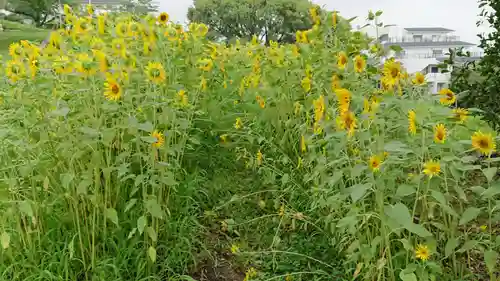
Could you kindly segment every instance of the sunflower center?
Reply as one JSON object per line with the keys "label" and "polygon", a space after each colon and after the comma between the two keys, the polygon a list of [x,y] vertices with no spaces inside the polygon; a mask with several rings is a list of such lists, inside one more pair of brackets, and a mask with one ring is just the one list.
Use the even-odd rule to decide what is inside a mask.
{"label": "sunflower center", "polygon": [[160,16],[160,20],[162,21],[166,21],[167,20],[167,16],[163,14],[161,15]]}
{"label": "sunflower center", "polygon": [[111,92],[114,94],[118,94],[120,89],[118,85],[117,84],[113,84],[111,88]]}
{"label": "sunflower center", "polygon": [[442,140],[444,139],[444,133],[442,131],[438,131],[436,135],[437,139]]}
{"label": "sunflower center", "polygon": [[160,76],[160,70],[156,68],[155,69],[151,69],[150,73],[152,77],[157,78]]}
{"label": "sunflower center", "polygon": [[454,94],[450,92],[449,91],[446,95],[448,100],[452,100],[454,96]]}
{"label": "sunflower center", "polygon": [[391,71],[391,76],[392,78],[396,78],[399,74],[399,70],[396,68],[392,68]]}
{"label": "sunflower center", "polygon": [[16,65],[12,66],[11,69],[12,73],[17,74],[21,73],[20,72],[20,67]]}
{"label": "sunflower center", "polygon": [[489,143],[488,142],[486,139],[480,139],[478,142],[479,147],[483,148],[483,149],[488,147]]}

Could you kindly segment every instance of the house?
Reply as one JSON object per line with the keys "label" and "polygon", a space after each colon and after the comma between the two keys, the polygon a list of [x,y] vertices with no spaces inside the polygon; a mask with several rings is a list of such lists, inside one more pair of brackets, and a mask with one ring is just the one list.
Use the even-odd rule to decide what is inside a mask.
{"label": "house", "polygon": [[451,79],[450,73],[451,69],[446,69],[450,72],[442,71],[445,69],[437,67],[444,62],[450,49],[464,48],[462,50],[471,52],[471,58],[479,58],[483,56],[482,52],[475,44],[461,40],[459,36],[454,35],[454,30],[441,27],[415,27],[411,28],[405,28],[396,36],[391,36],[390,32],[385,32],[378,38],[384,46],[389,47],[396,44],[402,48],[401,52],[391,54],[402,63],[410,74],[420,71],[425,75],[429,88],[432,93],[437,93],[442,89],[448,87]]}

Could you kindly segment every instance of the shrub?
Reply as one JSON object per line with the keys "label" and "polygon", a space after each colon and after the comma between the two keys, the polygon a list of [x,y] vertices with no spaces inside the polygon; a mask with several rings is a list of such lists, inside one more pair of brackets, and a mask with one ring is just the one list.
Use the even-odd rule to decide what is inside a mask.
{"label": "shrub", "polygon": [[78,17],[65,10],[73,29],[53,31],[44,50],[25,42],[11,45],[11,59],[6,62],[1,119],[2,198],[1,275],[14,281],[35,278],[97,280],[185,279],[203,256],[222,257],[246,271],[245,280],[259,278],[316,279],[445,280],[475,278],[473,260],[484,259],[490,279],[494,279],[498,245],[495,227],[499,217],[496,158],[478,158],[479,152],[489,157],[495,149],[495,138],[483,121],[454,106],[456,97],[450,90],[437,97],[428,94],[423,80],[408,75],[397,61],[389,60],[380,65],[381,46],[350,30],[348,21],[338,18],[336,12],[319,15],[312,9],[313,29],[297,32],[297,44],[264,46],[255,41],[227,46],[210,42],[204,37],[209,29],[205,25],[192,23],[188,30],[164,21],[165,15],[133,21],[129,15]]}

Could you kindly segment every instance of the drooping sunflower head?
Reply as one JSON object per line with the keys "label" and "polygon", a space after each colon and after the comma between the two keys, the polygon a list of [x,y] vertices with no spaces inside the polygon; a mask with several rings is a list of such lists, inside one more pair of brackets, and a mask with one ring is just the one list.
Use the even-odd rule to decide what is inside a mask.
{"label": "drooping sunflower head", "polygon": [[158,148],[162,147],[164,144],[165,140],[164,135],[163,133],[158,131],[159,130],[155,130],[149,135],[152,137],[156,139],[156,140],[152,145],[153,147]]}
{"label": "drooping sunflower head", "polygon": [[160,13],[160,14],[157,19],[159,23],[164,25],[168,22],[169,18],[169,14],[165,12],[164,12]]}
{"label": "drooping sunflower head", "polygon": [[380,169],[381,164],[381,160],[379,156],[375,155],[374,155],[370,157],[368,163],[369,168],[374,172],[379,171]]}
{"label": "drooping sunflower head", "polygon": [[455,93],[449,89],[448,88],[444,88],[439,91],[439,93],[442,97],[440,99],[440,103],[444,105],[450,105],[455,103],[456,99]]}
{"label": "drooping sunflower head", "polygon": [[430,161],[429,161],[424,164],[424,168],[423,173],[430,177],[432,177],[437,175],[440,173],[441,169],[440,163],[436,161],[432,160]]}
{"label": "drooping sunflower head", "polygon": [[119,100],[122,94],[122,88],[118,81],[111,77],[107,77],[107,78],[104,84],[104,89],[105,87],[104,94],[105,98],[111,101],[115,101]]}
{"label": "drooping sunflower head", "polygon": [[416,114],[414,110],[409,110],[408,113],[408,131],[413,135],[417,134],[416,133],[417,128],[416,125]]}
{"label": "drooping sunflower head", "polygon": [[453,118],[460,123],[462,123],[467,119],[468,115],[468,110],[463,108],[455,108],[457,109],[453,109]]}
{"label": "drooping sunflower head", "polygon": [[445,124],[439,124],[434,127],[434,141],[437,143],[444,143],[446,138],[446,129],[444,125]]}
{"label": "drooping sunflower head", "polygon": [[339,69],[345,69],[347,65],[348,61],[348,58],[345,52],[340,52],[337,57],[337,64]]}
{"label": "drooping sunflower head", "polygon": [[366,61],[364,57],[360,55],[357,55],[354,60],[354,68],[356,72],[360,73],[364,71],[366,67]]}
{"label": "drooping sunflower head", "polygon": [[486,134],[481,132],[482,131],[476,131],[471,138],[473,148],[478,151],[487,156],[491,155],[495,150],[496,148],[496,144],[493,137],[491,133]]}
{"label": "drooping sunflower head", "polygon": [[145,70],[146,75],[149,81],[154,82],[152,83],[158,84],[164,82],[166,79],[166,73],[161,63],[157,62],[148,62],[148,63]]}
{"label": "drooping sunflower head", "polygon": [[417,72],[416,74],[415,72],[415,76],[413,80],[412,81],[413,84],[417,85],[421,85],[425,84],[425,77],[421,72]]}
{"label": "drooping sunflower head", "polygon": [[415,256],[416,258],[421,260],[424,261],[428,260],[431,254],[429,249],[428,246],[420,244],[418,244],[415,250]]}

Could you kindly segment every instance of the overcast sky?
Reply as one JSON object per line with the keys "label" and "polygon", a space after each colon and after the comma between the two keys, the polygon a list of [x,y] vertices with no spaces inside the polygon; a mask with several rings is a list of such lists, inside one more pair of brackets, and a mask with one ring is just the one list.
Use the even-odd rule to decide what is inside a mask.
{"label": "overcast sky", "polygon": [[[394,24],[403,27],[443,27],[455,30],[457,35],[461,37],[462,40],[477,44],[478,40],[476,34],[488,30],[485,28],[476,28],[476,22],[480,11],[476,0],[420,0],[416,1],[406,0],[313,0],[314,3],[324,6],[327,10],[336,10],[344,17],[348,18],[358,16],[361,21],[359,24],[364,24],[363,20],[366,18],[367,12],[371,9],[374,11],[379,10],[383,10],[382,21],[386,24]],[[192,4],[192,0],[155,0],[159,3],[161,11],[165,11],[169,13],[173,21],[185,23],[187,10]]]}

